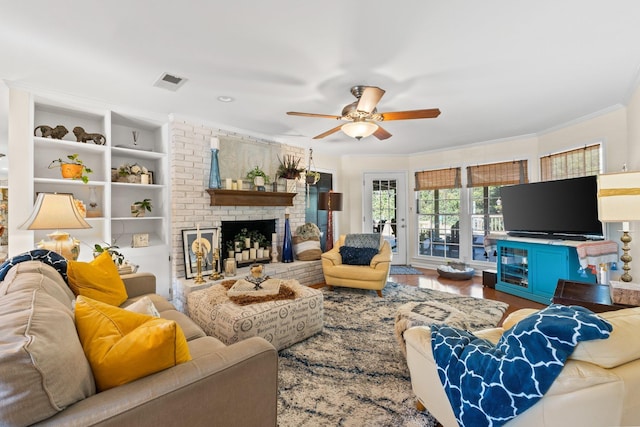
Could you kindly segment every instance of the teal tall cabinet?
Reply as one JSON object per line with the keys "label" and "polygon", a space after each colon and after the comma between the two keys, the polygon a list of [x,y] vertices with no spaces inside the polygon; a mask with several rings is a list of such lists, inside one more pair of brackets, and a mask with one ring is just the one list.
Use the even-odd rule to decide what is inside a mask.
{"label": "teal tall cabinet", "polygon": [[497,245],[498,256],[497,261],[498,272],[496,286],[497,290],[508,293],[544,304],[550,304],[557,284],[558,279],[596,283],[596,276],[587,271],[581,270],[576,249],[574,246],[557,243],[534,242],[522,240],[498,240]]}

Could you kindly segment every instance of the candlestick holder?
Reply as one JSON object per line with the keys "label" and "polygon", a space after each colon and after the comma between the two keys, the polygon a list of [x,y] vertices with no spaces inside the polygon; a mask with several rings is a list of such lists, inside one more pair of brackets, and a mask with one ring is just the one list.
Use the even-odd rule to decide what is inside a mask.
{"label": "candlestick holder", "polygon": [[202,275],[202,271],[203,251],[199,248],[195,253],[197,262],[196,260],[197,269],[196,276],[194,280],[195,285],[196,284],[201,284],[207,282],[203,279]]}
{"label": "candlestick holder", "polygon": [[219,280],[224,278],[224,275],[221,274],[220,255],[219,248],[215,248],[214,247],[213,252],[214,271],[210,276],[210,280]]}

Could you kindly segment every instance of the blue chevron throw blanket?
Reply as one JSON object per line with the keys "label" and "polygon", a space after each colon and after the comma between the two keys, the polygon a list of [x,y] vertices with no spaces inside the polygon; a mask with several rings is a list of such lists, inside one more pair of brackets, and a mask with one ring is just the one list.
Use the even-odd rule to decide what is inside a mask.
{"label": "blue chevron throw blanket", "polygon": [[495,346],[489,341],[478,338],[471,333],[444,325],[431,325],[433,354],[438,368],[438,373],[459,424],[463,426],[500,426],[532,406],[545,394],[561,371],[566,360],[580,341],[604,339],[610,335],[612,325],[585,308],[552,304],[517,323],[514,327],[506,331]]}

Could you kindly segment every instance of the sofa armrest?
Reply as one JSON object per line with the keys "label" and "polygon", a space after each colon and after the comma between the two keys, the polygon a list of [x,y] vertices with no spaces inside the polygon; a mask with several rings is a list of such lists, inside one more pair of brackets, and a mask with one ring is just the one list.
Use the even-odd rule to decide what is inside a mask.
{"label": "sofa armrest", "polygon": [[335,247],[330,250],[324,253],[321,256],[323,267],[329,267],[343,264],[342,263],[342,258],[339,252],[339,248]]}
{"label": "sofa armrest", "polygon": [[135,273],[122,275],[121,277],[125,285],[128,297],[131,298],[147,294],[152,294],[156,292],[156,277],[151,273],[143,273]]}
{"label": "sofa armrest", "polygon": [[[132,425],[154,427],[162,425],[208,426],[212,425],[257,426],[275,426],[277,411],[277,375],[278,361],[276,349],[267,341],[259,337],[254,337],[223,348],[212,345],[212,350],[187,362],[135,381],[97,394],[75,404],[45,421],[41,425],[85,426],[89,425],[112,426]],[[210,336],[198,340],[214,340]]]}

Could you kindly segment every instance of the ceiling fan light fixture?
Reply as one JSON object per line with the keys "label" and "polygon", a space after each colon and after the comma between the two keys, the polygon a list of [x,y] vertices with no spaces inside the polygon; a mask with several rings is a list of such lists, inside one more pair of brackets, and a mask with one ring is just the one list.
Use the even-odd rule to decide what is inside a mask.
{"label": "ceiling fan light fixture", "polygon": [[366,121],[354,121],[344,124],[341,128],[342,131],[349,136],[358,140],[367,137],[371,135],[378,130],[378,125],[372,122]]}

